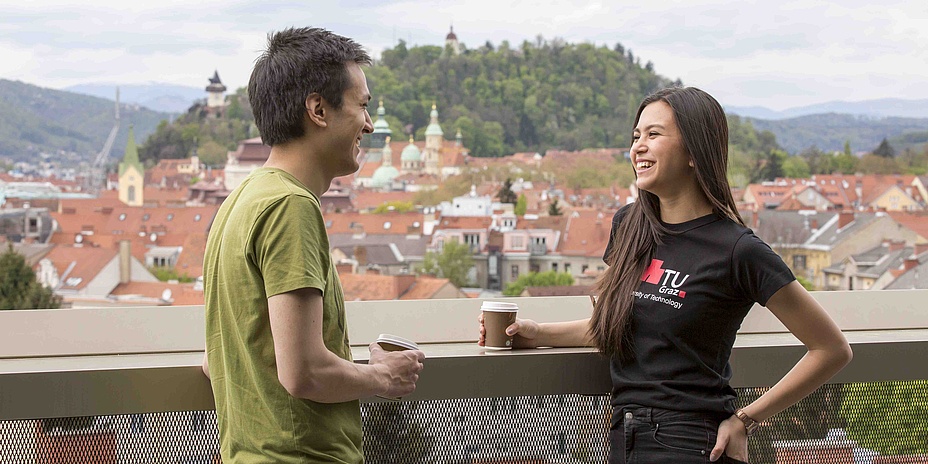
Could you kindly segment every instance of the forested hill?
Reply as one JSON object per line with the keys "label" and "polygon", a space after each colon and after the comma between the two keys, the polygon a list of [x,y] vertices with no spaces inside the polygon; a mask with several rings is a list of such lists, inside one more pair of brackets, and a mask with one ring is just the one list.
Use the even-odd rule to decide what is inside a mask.
{"label": "forested hill", "polygon": [[[68,161],[91,160],[102,149],[114,123],[114,102],[105,99],[39,87],[17,81],[0,79],[0,157],[6,157],[16,160],[35,160],[38,153],[49,153],[54,158],[71,159],[60,152],[76,153],[75,158]],[[121,126],[111,153],[111,160],[121,157],[125,147],[129,124],[135,125],[135,136],[139,142],[145,139],[167,115],[136,106],[123,105],[120,109]]]}
{"label": "forested hill", "polygon": [[651,63],[641,64],[641,59],[618,43],[612,48],[585,43],[570,44],[557,39],[549,41],[540,39],[512,47],[507,41],[495,46],[489,43],[454,56],[451,50],[436,46],[407,47],[404,41],[383,52],[379,61],[366,71],[374,100],[383,99],[394,139],[412,131],[418,140],[422,140],[433,102],[437,104],[445,137],[450,140],[460,128],[466,146],[477,156],[498,156],[524,151],[543,151],[553,148],[572,150],[595,147],[628,147],[633,117],[638,105],[646,94],[673,82],[654,73]]}
{"label": "forested hill", "polygon": [[897,139],[901,140],[912,137],[911,133],[924,132],[928,129],[928,119],[892,117],[873,117],[830,113],[796,117],[787,119],[775,120],[749,119],[757,130],[768,130],[775,134],[778,141],[788,152],[795,154],[812,147],[829,152],[843,150],[845,142],[849,142],[854,151],[873,151],[884,138]]}

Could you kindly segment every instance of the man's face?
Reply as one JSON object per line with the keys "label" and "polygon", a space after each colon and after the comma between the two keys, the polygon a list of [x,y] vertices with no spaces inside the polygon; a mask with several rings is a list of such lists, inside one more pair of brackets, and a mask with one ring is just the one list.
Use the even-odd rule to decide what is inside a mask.
{"label": "man's face", "polygon": [[372,120],[367,110],[371,97],[367,84],[365,74],[357,63],[352,62],[346,65],[350,78],[351,85],[343,92],[342,104],[340,108],[331,111],[328,128],[327,147],[324,163],[332,175],[336,177],[353,173],[360,167],[357,160],[360,150],[360,143],[364,133],[371,133],[373,129]]}

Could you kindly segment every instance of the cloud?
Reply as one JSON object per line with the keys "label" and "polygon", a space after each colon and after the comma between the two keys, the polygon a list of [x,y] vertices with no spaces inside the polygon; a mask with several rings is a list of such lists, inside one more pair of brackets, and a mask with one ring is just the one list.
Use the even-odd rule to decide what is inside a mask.
{"label": "cloud", "polygon": [[319,26],[356,39],[376,56],[402,38],[412,44],[440,45],[452,22],[461,41],[473,49],[488,41],[497,44],[507,39],[513,46],[539,36],[606,45],[622,44],[644,62],[652,61],[659,74],[710,90],[729,105],[764,104],[773,108],[785,104],[808,104],[851,96],[859,99],[889,97],[928,98],[921,76],[928,75],[928,28],[922,25],[926,10],[920,3],[900,0],[827,2],[815,0],[787,0],[783,2],[710,0],[671,0],[664,2],[638,2],[533,0],[501,1],[403,0],[258,1],[254,0],[160,0],[156,3],[107,0],[42,0],[31,2],[0,0],[4,13],[0,28],[0,77],[59,87],[88,81],[145,82],[153,80],[199,86],[217,68],[230,89],[245,85],[253,62],[264,47],[267,33],[291,26]]}

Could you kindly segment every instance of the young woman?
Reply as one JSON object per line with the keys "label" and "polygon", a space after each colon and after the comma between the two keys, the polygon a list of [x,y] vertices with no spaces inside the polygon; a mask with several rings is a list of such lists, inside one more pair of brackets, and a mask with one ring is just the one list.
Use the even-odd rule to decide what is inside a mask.
{"label": "young woman", "polygon": [[[790,406],[818,388],[848,363],[853,355],[845,337],[823,309],[796,280],[782,260],[743,224],[727,182],[728,132],[725,114],[716,99],[697,88],[669,88],[657,92],[643,100],[636,115],[630,156],[637,176],[639,200],[616,213],[604,260],[610,266],[598,284],[598,295],[591,319],[543,324],[521,319],[508,328],[516,347],[559,346],[595,346],[610,358],[613,383],[610,463],[668,463],[747,462],[747,437],[761,421]],[[807,354],[768,392],[743,409],[735,409],[736,393],[729,384],[731,373],[729,359],[738,328],[755,301],[767,307],[808,349]],[[485,332],[481,318],[479,344],[483,344]]]}

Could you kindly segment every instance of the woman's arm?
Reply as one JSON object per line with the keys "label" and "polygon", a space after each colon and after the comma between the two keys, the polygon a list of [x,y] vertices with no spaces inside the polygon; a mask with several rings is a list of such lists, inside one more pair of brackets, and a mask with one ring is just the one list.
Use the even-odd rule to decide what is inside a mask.
{"label": "woman's arm", "polygon": [[[513,335],[513,345],[517,348],[533,348],[541,346],[558,347],[579,347],[594,346],[589,334],[589,328],[590,318],[566,322],[546,323],[539,323],[526,319],[519,319],[507,328],[507,333]],[[485,341],[485,328],[483,322],[483,314],[477,317],[480,324],[478,345],[483,346]]]}
{"label": "woman's arm", "polygon": [[[846,339],[838,327],[821,306],[796,280],[776,292],[767,303],[767,307],[784,325],[794,335],[806,346],[808,351],[786,375],[761,397],[742,410],[750,417],[760,422],[791,406],[817,389],[849,363],[852,358],[852,351]],[[731,438],[744,436],[745,430],[742,422],[737,417],[733,416],[724,422],[719,431],[719,439],[710,456],[710,460],[715,461],[726,449]],[[736,458],[743,453],[735,449],[728,455]],[[740,445],[743,440],[734,440]]]}

